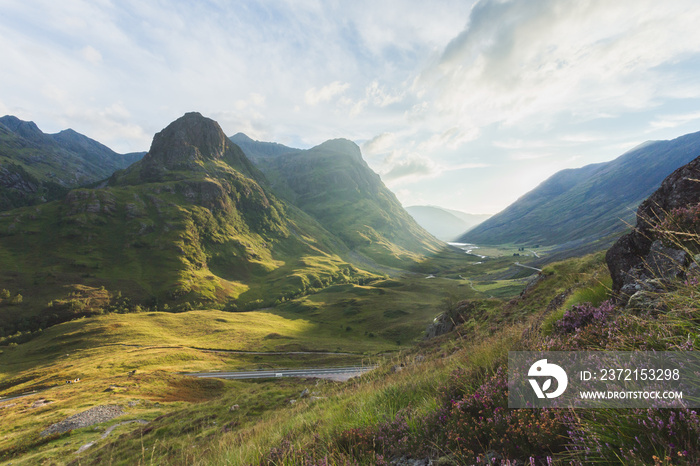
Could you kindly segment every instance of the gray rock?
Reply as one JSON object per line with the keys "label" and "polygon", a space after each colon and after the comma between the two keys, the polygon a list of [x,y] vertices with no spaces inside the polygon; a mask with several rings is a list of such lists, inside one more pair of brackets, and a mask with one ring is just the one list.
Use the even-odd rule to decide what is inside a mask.
{"label": "gray rock", "polygon": [[[610,271],[613,282],[613,292],[618,293],[626,285],[634,281],[629,275],[630,271],[640,267],[645,269],[647,265],[666,276],[675,274],[675,264],[688,260],[677,253],[664,254],[657,244],[656,250],[652,252],[652,247],[658,238],[656,229],[673,209],[693,205],[697,205],[700,201],[700,183],[694,180],[700,179],[700,157],[675,171],[664,180],[658,190],[640,205],[638,209],[636,226],[632,232],[621,237],[606,253],[606,262]],[[660,278],[652,276],[648,278]]]}
{"label": "gray rock", "polygon": [[31,405],[30,409],[33,409],[40,408],[52,403],[52,402],[45,399],[41,399],[36,401]]}
{"label": "gray rock", "polygon": [[675,279],[682,276],[688,262],[688,254],[684,251],[675,248],[665,247],[662,241],[658,240],[653,242],[649,253],[646,258],[646,265],[650,272],[655,278],[668,279]]}
{"label": "gray rock", "polygon": [[122,415],[124,412],[122,406],[112,405],[105,405],[101,406],[97,406],[86,411],[73,415],[58,423],[52,425],[40,433],[40,436],[43,437],[54,434],[66,432],[75,429],[86,427],[105,422]]}
{"label": "gray rock", "polygon": [[428,339],[436,337],[447,333],[454,329],[455,325],[454,320],[444,312],[434,319],[434,320],[426,329],[425,338]]}
{"label": "gray rock", "polygon": [[638,267],[631,270],[628,274],[628,281],[623,285],[618,294],[618,299],[622,304],[626,304],[631,296],[640,291],[645,291],[653,293],[660,293],[668,291],[670,285],[669,282],[658,278],[651,278],[645,271]]}
{"label": "gray rock", "polygon": [[651,314],[661,312],[665,310],[665,307],[662,302],[659,293],[642,290],[633,294],[630,298],[625,308],[627,310],[637,314]]}
{"label": "gray rock", "polygon": [[700,254],[696,254],[691,260],[686,273],[687,276],[692,276],[696,277],[700,275]]}
{"label": "gray rock", "polygon": [[308,388],[307,388],[303,390],[300,395],[300,398],[304,398],[308,397],[310,393]]}

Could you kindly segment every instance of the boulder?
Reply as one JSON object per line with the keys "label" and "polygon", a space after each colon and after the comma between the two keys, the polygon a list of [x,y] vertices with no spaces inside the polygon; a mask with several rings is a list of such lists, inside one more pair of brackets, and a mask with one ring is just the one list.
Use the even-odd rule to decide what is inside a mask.
{"label": "boulder", "polygon": [[633,294],[643,288],[642,282],[657,279],[668,280],[682,276],[689,259],[685,252],[661,243],[656,227],[663,222],[669,212],[676,208],[700,204],[700,162],[700,157],[675,171],[664,180],[658,190],[640,205],[637,212],[636,226],[633,231],[621,237],[606,253],[606,262],[610,271],[613,283],[613,292],[618,295],[618,300],[624,302]]}
{"label": "boulder", "polygon": [[664,246],[661,240],[657,240],[652,243],[649,253],[646,258],[646,265],[653,277],[667,280],[679,278],[685,273],[686,266],[689,261],[689,256],[685,251],[669,247]]}
{"label": "boulder", "polygon": [[454,329],[455,323],[452,317],[446,313],[442,313],[437,317],[434,320],[426,329],[425,339],[429,339],[448,333]]}

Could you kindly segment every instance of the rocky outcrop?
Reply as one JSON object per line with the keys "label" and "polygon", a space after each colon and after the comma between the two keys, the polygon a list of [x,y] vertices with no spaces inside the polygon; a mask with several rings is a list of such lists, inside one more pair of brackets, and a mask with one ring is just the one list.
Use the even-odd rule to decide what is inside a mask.
{"label": "rocky outcrop", "polygon": [[43,437],[54,434],[58,434],[75,429],[86,427],[105,422],[122,415],[125,412],[121,406],[113,405],[103,405],[94,407],[88,410],[69,417],[62,421],[52,425],[40,433],[40,436]]}
{"label": "rocky outcrop", "polygon": [[700,204],[700,157],[675,171],[664,180],[659,189],[640,205],[637,212],[637,224],[633,231],[619,239],[607,252],[606,261],[613,280],[613,291],[621,302],[626,303],[636,292],[658,292],[674,279],[683,276],[690,261],[685,251],[663,242],[657,227],[662,224],[672,210],[679,208]]}
{"label": "rocky outcrop", "polygon": [[437,316],[432,323],[427,326],[425,336],[426,339],[434,338],[441,335],[448,333],[457,327],[473,318],[479,318],[483,313],[482,302],[478,300],[466,300],[458,302],[455,307]]}
{"label": "rocky outcrop", "polygon": [[426,339],[430,339],[448,333],[454,329],[455,325],[454,318],[448,313],[442,313],[436,317],[432,323],[427,326],[425,336]]}
{"label": "rocky outcrop", "polygon": [[242,150],[227,138],[218,123],[195,112],[186,114],[155,135],[150,149],[139,164],[135,166],[140,172],[141,181],[163,181],[178,178],[177,171],[194,172],[207,172],[206,162],[224,162],[245,175],[257,181],[261,181],[263,177],[242,152]]}

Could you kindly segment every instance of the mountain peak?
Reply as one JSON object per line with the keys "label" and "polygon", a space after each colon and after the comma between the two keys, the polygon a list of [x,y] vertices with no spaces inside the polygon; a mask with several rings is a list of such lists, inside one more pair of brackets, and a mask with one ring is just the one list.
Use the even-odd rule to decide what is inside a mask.
{"label": "mountain peak", "polygon": [[255,142],[254,140],[245,134],[241,132],[239,132],[230,137],[230,139],[234,142]]}
{"label": "mountain peak", "polygon": [[260,174],[246,157],[239,147],[229,140],[217,122],[196,112],[189,112],[171,123],[155,135],[149,151],[134,169],[140,171],[140,181],[149,181],[162,180],[167,172],[190,172],[202,171],[205,164],[209,162],[223,162],[242,173],[257,180],[260,178]]}
{"label": "mountain peak", "polygon": [[334,139],[328,140],[317,146],[316,146],[309,150],[311,152],[319,152],[336,154],[345,156],[349,156],[356,161],[364,164],[364,160],[361,153],[360,147],[352,141],[344,138]]}
{"label": "mountain peak", "polygon": [[346,152],[355,155],[361,156],[361,151],[358,145],[354,143],[354,142],[344,138],[339,138],[335,139],[330,139],[315,147],[320,149],[331,150],[339,152]]}
{"label": "mountain peak", "polygon": [[207,118],[196,112],[190,112],[177,119],[155,135],[149,152],[147,156],[150,160],[156,161],[166,168],[186,168],[205,160],[213,160],[222,159],[227,145],[227,138],[218,123],[211,119]]}
{"label": "mountain peak", "polygon": [[7,115],[0,118],[0,123],[14,133],[28,140],[35,142],[46,142],[47,137],[33,121],[25,121],[11,115]]}

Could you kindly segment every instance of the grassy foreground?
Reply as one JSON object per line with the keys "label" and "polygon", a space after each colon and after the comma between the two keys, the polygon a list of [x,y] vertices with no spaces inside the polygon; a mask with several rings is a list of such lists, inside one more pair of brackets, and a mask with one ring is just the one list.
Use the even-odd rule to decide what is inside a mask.
{"label": "grassy foreground", "polygon": [[[414,272],[390,279],[377,279],[365,284],[335,285],[269,308],[245,312],[226,312],[218,310],[195,310],[186,312],[112,311],[55,325],[44,330],[3,339],[6,346],[0,346],[0,398],[37,391],[29,396],[0,401],[0,462],[19,464],[109,463],[116,464],[190,462],[195,456],[201,460],[201,448],[223,434],[258,428],[271,420],[274,412],[282,415],[309,402],[291,405],[305,387],[327,399],[315,401],[318,407],[355,385],[313,380],[233,381],[196,380],[179,374],[190,371],[235,370],[375,364],[402,358],[395,352],[413,347],[422,340],[426,326],[440,313],[450,312],[461,299],[487,299],[489,294],[476,290],[474,281],[459,277],[485,274],[513,263],[507,258],[475,265],[473,258],[447,253],[422,266],[437,275]],[[43,437],[39,434],[50,425],[95,406],[120,405],[127,413],[112,421],[54,436]],[[86,288],[71,299],[88,301],[97,309],[115,298],[105,289]],[[521,279],[501,283],[515,295],[526,283]],[[121,424],[126,421],[148,422],[143,433],[137,423]],[[93,441],[95,445],[77,455],[79,448]],[[263,442],[257,455],[263,455],[268,444]],[[147,445],[151,434],[157,439],[154,445]],[[135,435],[136,443],[124,440]]]}
{"label": "grassy foreground", "polygon": [[453,333],[426,342],[386,360],[379,370],[345,384],[321,383],[312,387],[324,398],[281,403],[250,422],[241,421],[239,414],[222,409],[237,398],[227,396],[186,407],[173,418],[162,418],[80,455],[79,464],[255,464],[278,465],[385,464],[398,457],[433,458],[440,464],[474,464],[480,462],[511,464],[515,460],[544,464],[696,464],[700,423],[697,413],[687,410],[508,410],[504,370],[508,350],[634,350],[686,350],[698,347],[697,283],[679,283],[676,290],[663,296],[671,311],[662,315],[629,315],[604,302],[598,305],[583,303],[579,299],[600,300],[609,279],[600,254],[548,266],[542,274],[546,277],[520,297],[483,312],[474,312],[475,307],[463,302],[456,310],[465,320]]}

